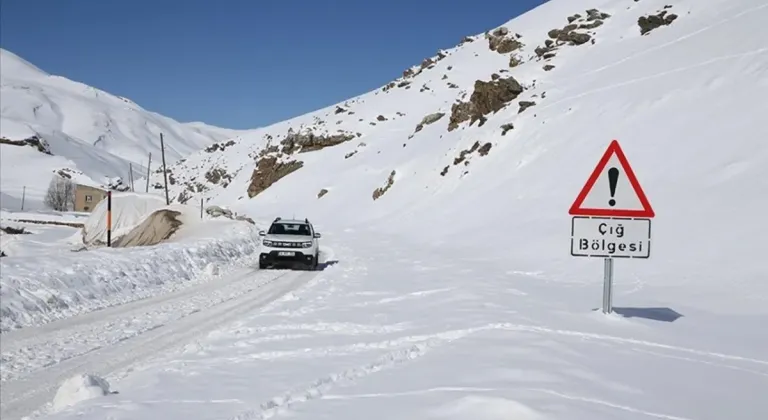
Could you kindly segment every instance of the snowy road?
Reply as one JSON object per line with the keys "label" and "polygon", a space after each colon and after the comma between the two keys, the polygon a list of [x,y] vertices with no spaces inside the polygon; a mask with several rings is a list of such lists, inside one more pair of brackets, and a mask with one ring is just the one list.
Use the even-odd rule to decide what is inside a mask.
{"label": "snowy road", "polygon": [[228,276],[225,280],[213,280],[178,292],[114,307],[32,328],[14,331],[2,335],[2,384],[0,398],[0,416],[5,420],[15,419],[31,413],[49,403],[61,382],[76,374],[93,373],[102,376],[128,372],[139,363],[174,347],[183,346],[191,340],[236,319],[276,299],[306,282],[314,276],[314,272],[266,271],[262,272],[251,268],[242,268]]}

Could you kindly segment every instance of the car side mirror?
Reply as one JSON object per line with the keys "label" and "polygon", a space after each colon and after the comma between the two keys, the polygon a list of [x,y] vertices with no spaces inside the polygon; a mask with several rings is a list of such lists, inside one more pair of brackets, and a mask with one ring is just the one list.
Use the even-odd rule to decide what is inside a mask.
{"label": "car side mirror", "polygon": [[263,231],[259,231],[259,236],[266,236],[266,232],[262,230]]}
{"label": "car side mirror", "polygon": [[319,233],[315,233],[314,236],[314,238],[321,238],[322,235]]}

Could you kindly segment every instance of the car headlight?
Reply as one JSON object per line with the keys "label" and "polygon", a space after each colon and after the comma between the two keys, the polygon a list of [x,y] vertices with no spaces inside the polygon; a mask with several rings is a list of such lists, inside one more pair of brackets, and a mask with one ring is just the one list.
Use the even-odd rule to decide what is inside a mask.
{"label": "car headlight", "polygon": [[273,246],[273,242],[265,239],[263,242],[262,242],[264,246],[271,247]]}
{"label": "car headlight", "polygon": [[309,242],[303,242],[302,245],[303,248],[308,248],[312,247],[313,243],[311,241]]}

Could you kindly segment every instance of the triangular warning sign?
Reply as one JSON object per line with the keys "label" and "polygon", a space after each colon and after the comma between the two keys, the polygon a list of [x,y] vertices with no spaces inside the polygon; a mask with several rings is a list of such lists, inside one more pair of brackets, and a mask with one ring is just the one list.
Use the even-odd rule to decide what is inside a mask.
{"label": "triangular warning sign", "polygon": [[585,216],[629,217],[653,218],[655,214],[627,159],[617,141],[613,140],[607,149],[569,210],[569,214]]}

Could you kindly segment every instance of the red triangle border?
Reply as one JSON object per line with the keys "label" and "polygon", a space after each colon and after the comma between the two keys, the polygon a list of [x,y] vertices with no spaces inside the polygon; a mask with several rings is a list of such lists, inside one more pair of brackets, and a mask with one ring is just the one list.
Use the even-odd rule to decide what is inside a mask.
{"label": "red triangle border", "polygon": [[[645,194],[617,140],[614,139],[610,144],[598,163],[569,210],[569,215],[590,216],[625,217],[652,218],[656,215],[648,199]],[[633,188],[643,207],[643,210],[617,209],[605,209],[585,208],[581,207],[584,201],[613,154],[615,153],[626,174]]]}

